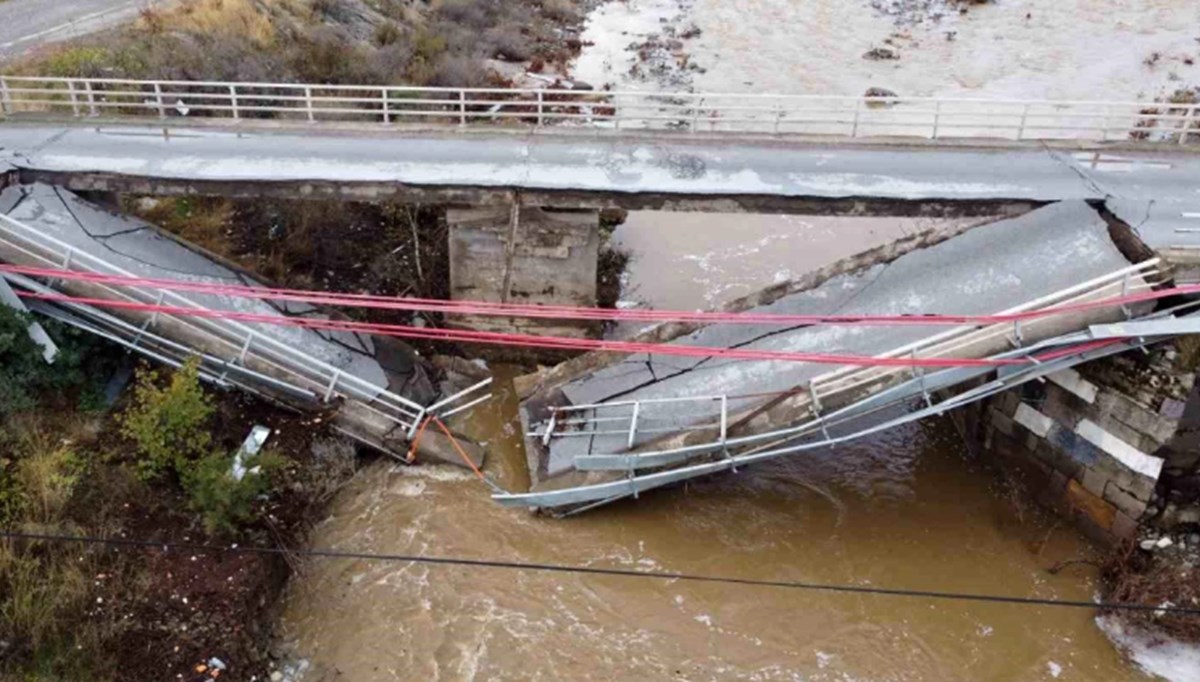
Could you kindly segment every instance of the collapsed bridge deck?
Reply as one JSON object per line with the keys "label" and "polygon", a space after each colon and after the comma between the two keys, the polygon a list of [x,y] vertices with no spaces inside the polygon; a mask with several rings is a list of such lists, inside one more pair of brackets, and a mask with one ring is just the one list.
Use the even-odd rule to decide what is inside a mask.
{"label": "collapsed bridge deck", "polygon": [[[772,433],[881,394],[915,376],[907,369],[835,367],[806,363],[683,358],[652,354],[620,358],[593,353],[523,382],[522,422],[525,426],[534,493],[501,499],[507,503],[556,506],[555,500],[596,503],[614,496],[610,482],[626,477],[632,493],[645,470],[660,472],[729,456],[764,443],[739,440],[755,433]],[[1110,237],[1110,225],[1093,207],[1079,201],[1049,205],[1020,217],[977,226],[928,245],[915,243],[906,251],[882,250],[873,261],[859,257],[734,307],[740,310],[792,314],[995,314],[1107,298],[1150,288],[1159,278],[1156,259],[1131,261]],[[981,358],[1031,347],[1041,341],[1087,329],[1090,325],[1124,319],[1134,311],[1108,308],[1051,316],[1016,325],[964,326],[798,326],[787,328],[756,325],[656,328],[642,336],[681,345],[786,351],[843,352],[868,356]],[[965,382],[986,372],[946,372],[946,377]]]}

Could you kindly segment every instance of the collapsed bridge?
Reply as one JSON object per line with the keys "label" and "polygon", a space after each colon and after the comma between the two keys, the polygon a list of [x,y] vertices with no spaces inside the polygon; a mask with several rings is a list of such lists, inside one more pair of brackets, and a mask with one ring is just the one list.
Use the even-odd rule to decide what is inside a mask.
{"label": "collapsed bridge", "polygon": [[[897,245],[836,263],[795,281],[730,305],[746,315],[834,316],[847,322],[790,324],[666,324],[643,331],[638,340],[667,343],[664,352],[619,357],[593,353],[518,382],[533,490],[527,494],[497,495],[499,502],[572,512],[640,494],[655,488],[857,438],[982,399],[1021,384],[1067,371],[1073,366],[1154,342],[1197,324],[1188,306],[1164,314],[1150,301],[1130,302],[1129,297],[1155,296],[1169,276],[1161,262],[1133,239],[1127,227],[1110,221],[1084,202],[1062,202],[1013,218],[972,227],[932,245]],[[841,352],[876,359],[882,367],[848,363],[835,367],[801,362],[675,357],[668,349],[691,346],[784,352]],[[901,418],[881,424],[870,421],[880,410],[916,399],[924,404]],[[986,359],[980,366],[938,367],[937,359]],[[989,316],[979,321],[914,319],[937,314]],[[1138,475],[1157,477],[1158,470],[1138,462]],[[890,323],[870,323],[878,315],[894,316]]]}

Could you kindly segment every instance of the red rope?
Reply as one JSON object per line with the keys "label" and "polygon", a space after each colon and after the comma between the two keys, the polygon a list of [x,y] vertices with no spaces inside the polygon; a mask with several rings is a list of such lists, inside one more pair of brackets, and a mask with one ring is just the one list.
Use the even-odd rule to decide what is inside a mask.
{"label": "red rope", "polygon": [[992,315],[809,315],[742,312],[698,312],[659,310],[619,310],[570,306],[505,304],[480,301],[458,301],[299,290],[111,275],[12,265],[0,265],[0,271],[47,278],[124,286],[138,286],[169,290],[332,306],[439,313],[451,315],[469,315],[605,321],[672,322],[803,325],[810,324],[874,326],[990,324],[1009,323],[1073,312],[1080,312],[1160,299],[1168,296],[1200,292],[1200,285],[1189,285],[1031,311]]}
{"label": "red rope", "polygon": [[1037,356],[1033,359],[1015,358],[1008,359],[880,357],[840,354],[790,352],[652,343],[568,338],[466,330],[434,329],[391,324],[289,317],[279,315],[182,307],[61,295],[20,292],[21,297],[55,302],[80,304],[150,313],[155,312],[178,316],[228,320],[331,331],[356,332],[401,338],[476,343],[501,346],[664,355],[706,358],[711,357],[742,360],[808,362],[817,364],[896,367],[976,367],[1019,366],[1055,358],[1060,352]]}

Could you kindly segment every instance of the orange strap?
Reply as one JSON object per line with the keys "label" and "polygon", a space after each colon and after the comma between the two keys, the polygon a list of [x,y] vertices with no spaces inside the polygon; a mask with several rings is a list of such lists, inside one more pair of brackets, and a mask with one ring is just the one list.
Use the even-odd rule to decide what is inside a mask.
{"label": "orange strap", "polygon": [[488,482],[481,471],[474,463],[462,448],[457,440],[446,426],[441,419],[435,416],[431,416],[445,434],[450,440],[452,444],[459,454],[480,480]]}
{"label": "orange strap", "polygon": [[436,418],[432,415],[429,415],[421,424],[412,442],[406,457],[406,463],[411,464],[415,461],[416,456],[416,452],[423,434],[430,421]]}

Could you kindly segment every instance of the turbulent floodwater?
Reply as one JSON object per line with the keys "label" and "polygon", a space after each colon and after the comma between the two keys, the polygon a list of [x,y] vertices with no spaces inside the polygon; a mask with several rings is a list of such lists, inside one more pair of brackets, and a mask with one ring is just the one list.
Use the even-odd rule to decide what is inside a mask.
{"label": "turbulent floodwater", "polygon": [[[306,681],[465,680],[1146,680],[1121,657],[1085,610],[926,601],[622,578],[323,560],[309,564],[289,587],[284,621],[285,646],[314,665]],[[936,420],[900,428],[871,440],[654,494],[570,520],[552,520],[493,506],[484,487],[458,468],[372,465],[341,493],[311,541],[318,547],[686,572],[778,580],[810,581],[1088,600],[1095,595],[1094,569],[1078,565],[1055,576],[1047,570],[1060,561],[1092,557],[1095,551],[1066,524],[1017,510],[969,458],[949,422]],[[625,0],[601,5],[590,20],[575,75],[593,84],[629,88],[859,95],[868,86],[888,87],[902,94],[1126,99],[1199,83],[1200,5],[1190,0],[1002,0],[959,16],[938,0]],[[664,309],[710,307],[922,227],[912,222],[634,213],[615,238],[635,255],[624,298]],[[463,427],[489,446],[488,472],[508,488],[527,486],[514,397],[506,390],[498,401],[468,417]],[[635,48],[669,29],[682,36],[683,49],[633,73]],[[891,39],[901,59],[881,62],[862,60],[862,53]]]}
{"label": "turbulent floodwater", "polygon": [[[1200,84],[1200,3],[1190,0],[998,0],[960,14],[947,0],[629,0],[606,3],[592,14],[583,37],[586,47],[574,67],[575,76],[596,86],[613,85],[622,89],[692,89],[703,92],[860,95],[869,87],[884,87],[905,96],[950,96],[1047,99],[1131,100]],[[648,65],[629,47],[671,32],[680,39],[681,47],[652,55]],[[862,58],[873,47],[893,49],[898,58],[874,61]]]}
{"label": "turbulent floodwater", "polygon": [[[292,583],[287,601],[286,637],[295,653],[348,680],[881,680],[1022,679],[1117,680],[1143,678],[1124,663],[1085,611],[870,597],[659,581],[347,561],[312,562]],[[803,459],[752,469],[569,520],[551,520],[493,506],[481,485],[465,472],[450,468],[370,466],[341,495],[312,540],[319,547],[688,572],[745,577],[1000,593],[1086,600],[1096,591],[1089,569],[1048,574],[1057,561],[1091,556],[1091,549],[1068,528],[1029,518],[1022,522],[966,456],[952,428],[943,421],[895,430],[881,438]],[[474,420],[479,433],[491,436],[489,471],[507,486],[519,486],[521,458],[510,398]]]}
{"label": "turbulent floodwater", "polygon": [[[437,567],[344,560],[310,562],[289,586],[284,623],[286,648],[314,665],[305,681],[478,680],[1105,680],[1146,679],[1123,660],[1095,625],[1091,611],[899,599],[636,579]],[[1008,594],[1086,600],[1095,595],[1094,570],[1082,565],[1052,576],[1048,569],[1060,561],[1093,557],[1093,549],[1068,526],[1026,511],[1023,518],[993,486],[993,477],[970,460],[952,426],[944,420],[903,427],[868,441],[665,491],[569,520],[554,520],[493,506],[484,487],[467,472],[447,467],[369,466],[341,493],[311,540],[315,546],[384,553],[406,553],[686,572],[755,578]],[[639,299],[656,306],[704,307],[772,282],[781,268],[817,265],[915,227],[899,222],[786,220],[762,235],[777,235],[759,248],[747,250],[739,236],[758,235],[753,220],[736,223],[747,233],[730,231],[735,216],[675,224],[649,212],[633,215],[616,236],[637,255],[629,276]],[[464,429],[489,445],[488,473],[513,490],[527,485],[514,396],[507,387],[497,401],[463,421]],[[815,237],[828,230],[824,246],[778,234]]]}

